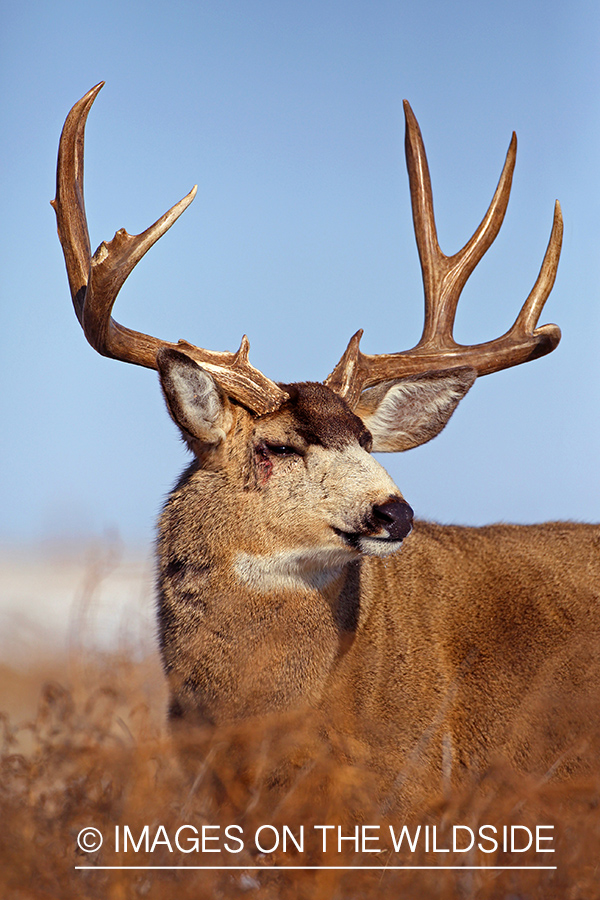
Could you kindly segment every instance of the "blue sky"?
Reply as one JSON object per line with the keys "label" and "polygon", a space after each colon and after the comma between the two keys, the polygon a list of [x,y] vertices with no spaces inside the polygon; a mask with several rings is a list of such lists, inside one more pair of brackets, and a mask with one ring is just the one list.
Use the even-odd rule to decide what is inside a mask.
{"label": "blue sky", "polygon": [[445,522],[538,521],[550,518],[599,519],[600,396],[598,247],[600,232],[599,6],[592,2],[449,2],[372,0],[173,2],[23,2],[3,5],[0,22],[2,177],[0,312],[2,395],[0,541],[7,542],[97,536],[116,529],[127,543],[148,544],[162,500],[187,458],[165,410],[154,373],[101,358],[86,344],[72,309],[50,201],[60,128],[71,105],[99,80],[107,81],[88,119],[86,153],[86,203],[93,247],[122,227],[139,233],[198,182],[198,196],[188,211],[139,265],[117,299],[115,316],[122,323],[171,341],[181,337],[211,349],[236,349],[243,332],[250,336],[252,361],[276,381],[324,379],[356,329],[364,327],[363,349],[375,353],[406,349],[419,338],[422,316],[421,278],[413,234],[404,157],[401,100],[408,97],[421,124],[431,168],[440,242],[447,254],[459,249],[475,229],[494,191],[513,128],[518,133],[519,149],[512,197],[501,234],[464,291],[457,322],[457,339],[472,343],[497,336],[511,324],[537,275],[550,230],[554,199],[562,200],[566,235],[557,283],[541,320],[559,323],[564,339],[552,356],[478,381],[440,437],[422,449],[382,459],[418,514]]}

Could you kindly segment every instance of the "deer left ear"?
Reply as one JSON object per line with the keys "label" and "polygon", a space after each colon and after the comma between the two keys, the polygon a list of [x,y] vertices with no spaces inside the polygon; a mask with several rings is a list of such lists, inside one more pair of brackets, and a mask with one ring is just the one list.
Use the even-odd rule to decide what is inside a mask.
{"label": "deer left ear", "polygon": [[476,371],[469,367],[462,367],[452,370],[412,376],[384,382],[361,393],[355,412],[362,420],[373,436],[373,452],[395,452],[407,450],[427,442],[434,437],[444,428],[459,402],[472,386],[477,376]]}

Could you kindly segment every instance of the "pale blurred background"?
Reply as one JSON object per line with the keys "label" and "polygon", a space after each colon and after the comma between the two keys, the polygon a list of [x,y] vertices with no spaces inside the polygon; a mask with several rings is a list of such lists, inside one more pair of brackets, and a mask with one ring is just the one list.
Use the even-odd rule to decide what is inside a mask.
{"label": "pale blurred background", "polygon": [[592,521],[600,517],[600,398],[598,252],[600,229],[600,8],[597,3],[526,0],[457,3],[400,0],[247,0],[104,3],[26,0],[2,6],[0,25],[2,94],[1,346],[0,658],[26,660],[30,649],[80,642],[152,641],[152,544],[156,514],[187,459],[151,372],[98,357],[86,343],[72,309],[52,208],[57,141],[67,111],[93,84],[107,81],[89,117],[86,150],[86,201],[93,247],[122,227],[139,233],[198,182],[196,202],[135,270],[116,302],[117,320],[170,341],[181,337],[212,349],[236,349],[243,332],[250,336],[252,362],[277,381],[324,379],[358,327],[365,327],[363,350],[374,353],[405,349],[418,340],[422,321],[422,292],[404,161],[401,98],[408,97],[421,124],[429,157],[442,250],[452,254],[468,239],[484,214],[497,182],[513,128],[520,143],[512,197],[502,232],[463,293],[455,335],[463,342],[485,341],[509,328],[536,277],[550,231],[554,199],[560,198],[565,218],[564,248],[556,286],[540,322],[556,321],[564,338],[551,357],[480,380],[440,438],[412,453],[382,459],[418,514],[444,522],[539,521],[556,517]]}

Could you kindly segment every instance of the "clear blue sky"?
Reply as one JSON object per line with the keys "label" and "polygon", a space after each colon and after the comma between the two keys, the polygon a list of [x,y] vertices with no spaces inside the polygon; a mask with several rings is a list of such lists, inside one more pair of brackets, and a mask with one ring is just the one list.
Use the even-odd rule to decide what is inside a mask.
{"label": "clear blue sky", "polygon": [[276,381],[323,379],[357,327],[365,327],[364,350],[383,353],[410,347],[421,333],[422,288],[412,226],[403,151],[402,97],[409,98],[423,130],[429,157],[442,249],[453,253],[474,231],[493,193],[513,128],[520,139],[513,194],[501,235],[464,292],[456,328],[459,341],[483,341],[507,329],[534,282],[548,238],[555,197],[562,201],[566,227],[559,278],[542,320],[560,324],[564,340],[552,356],[478,381],[442,435],[425,447],[383,461],[419,515],[464,523],[600,518],[600,296],[598,272],[600,225],[600,8],[597,2],[374,0],[196,0],[165,2],[22,2],[3,5],[0,24],[2,174],[0,359],[2,368],[0,541],[95,535],[116,528],[127,542],[148,543],[157,511],[186,458],[152,372],[103,359],[87,345],[73,313],[52,210],[56,149],[62,123],[71,105],[97,81],[107,81],[89,118],[86,153],[86,201],[93,247],[122,227],[140,232],[198,182],[194,205],[137,267],[117,300],[116,318],[132,327],[173,341],[181,337],[213,349],[237,349],[242,332],[250,335],[252,361]]}

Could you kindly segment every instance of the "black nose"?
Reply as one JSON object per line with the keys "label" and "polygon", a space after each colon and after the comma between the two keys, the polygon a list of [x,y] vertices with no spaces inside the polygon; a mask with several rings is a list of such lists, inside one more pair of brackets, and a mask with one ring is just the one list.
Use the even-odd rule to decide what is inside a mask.
{"label": "black nose", "polygon": [[373,508],[372,519],[375,525],[386,529],[391,540],[396,541],[400,541],[407,537],[412,529],[413,515],[413,510],[404,500],[391,498],[384,503]]}

